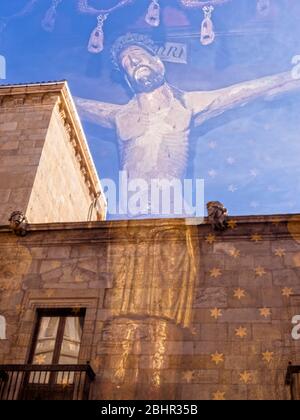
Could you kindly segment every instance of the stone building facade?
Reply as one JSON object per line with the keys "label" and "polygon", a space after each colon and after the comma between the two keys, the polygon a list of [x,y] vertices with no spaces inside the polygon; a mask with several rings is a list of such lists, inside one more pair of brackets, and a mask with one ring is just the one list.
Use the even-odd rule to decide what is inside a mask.
{"label": "stone building facade", "polygon": [[[69,174],[76,172],[76,178],[60,175],[60,186],[46,178],[48,169],[59,163],[46,139],[42,153],[46,154],[28,169],[22,160],[29,177],[19,177],[14,166],[7,163],[17,155],[23,141],[17,140],[14,146],[0,134],[1,145],[5,144],[3,155],[6,179],[11,179],[9,185],[1,184],[1,191],[9,190],[0,206],[1,221],[0,234],[0,315],[6,319],[6,337],[0,341],[0,397],[28,398],[42,386],[32,375],[33,364],[44,370],[43,387],[49,386],[51,375],[55,375],[56,396],[68,391],[70,399],[74,398],[74,385],[77,373],[68,374],[66,381],[64,374],[52,372],[48,356],[65,361],[72,356],[79,366],[87,365],[95,374],[89,392],[89,399],[137,399],[222,400],[291,399],[291,389],[285,384],[289,361],[295,366],[300,365],[300,342],[292,337],[292,318],[300,312],[300,216],[235,217],[230,219],[228,229],[222,233],[215,233],[207,221],[199,225],[189,225],[183,220],[83,221],[91,196],[80,207],[75,203],[64,221],[65,213],[56,206],[52,188],[60,190],[62,184],[82,182],[82,173],[73,157],[74,150],[65,144],[61,151],[64,161],[71,160]],[[36,120],[38,128],[42,124],[44,138],[54,136],[55,145],[66,140],[64,128],[57,114],[57,98],[65,88],[65,84],[33,87],[46,93],[50,89],[51,105],[30,104],[41,118]],[[26,237],[18,237],[11,232],[6,222],[9,212],[23,205],[30,220]],[[63,327],[72,318],[80,317],[80,334],[64,333],[55,354],[53,335],[49,319]],[[6,387],[13,371],[28,368],[26,379],[27,393],[20,394],[20,382],[16,381],[16,395],[8,395]],[[15,130],[21,130],[21,124],[14,124],[13,112],[9,105],[13,99],[6,98],[5,112],[12,116],[0,126],[1,133],[8,132],[11,140]],[[49,182],[50,186],[43,203],[48,212],[36,211],[35,204]],[[91,180],[84,177],[83,187],[93,188],[96,177]],[[17,201],[11,201],[18,189],[24,189],[24,195]],[[22,91],[25,87],[6,88],[6,96],[18,89]],[[18,119],[24,104],[15,103]],[[30,129],[30,116],[22,130]],[[68,129],[73,131],[76,120],[75,116]],[[83,161],[91,171],[92,163],[87,159]],[[24,184],[18,184],[19,178],[29,180]],[[52,134],[56,129],[63,133],[59,136]],[[47,328],[43,329],[43,315],[47,322]],[[31,120],[33,133],[36,122]],[[66,343],[70,353],[63,348]],[[84,144],[80,133],[82,150]]]}
{"label": "stone building facade", "polygon": [[[20,210],[25,213],[30,223],[41,223],[86,221],[91,203],[101,191],[101,187],[73,101],[66,82],[8,86],[1,86],[0,91],[0,161],[1,165],[0,190],[0,224],[6,224],[8,216],[12,211]],[[92,220],[103,220],[105,216],[105,208],[104,195],[100,195],[98,211],[94,213]]]}

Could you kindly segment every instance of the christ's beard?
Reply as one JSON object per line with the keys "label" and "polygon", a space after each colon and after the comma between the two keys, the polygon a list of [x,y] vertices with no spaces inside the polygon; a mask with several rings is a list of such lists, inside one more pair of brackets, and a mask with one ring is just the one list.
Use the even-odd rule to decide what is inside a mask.
{"label": "christ's beard", "polygon": [[139,93],[146,92],[151,92],[156,89],[163,85],[165,78],[163,72],[156,71],[152,68],[148,66],[139,66],[135,71],[132,80],[129,81],[134,91]]}

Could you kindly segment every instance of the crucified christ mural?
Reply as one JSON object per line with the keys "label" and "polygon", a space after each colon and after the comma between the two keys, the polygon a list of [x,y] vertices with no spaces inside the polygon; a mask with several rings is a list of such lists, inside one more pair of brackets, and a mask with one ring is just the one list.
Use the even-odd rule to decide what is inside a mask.
{"label": "crucified christ mural", "polygon": [[296,90],[300,90],[300,80],[293,79],[292,72],[283,73],[226,87],[219,90],[182,92],[169,85],[166,78],[165,66],[155,52],[155,46],[151,39],[143,35],[129,34],[118,39],[112,50],[113,60],[118,69],[124,73],[125,78],[133,93],[133,98],[125,105],[110,104],[88,99],[76,98],[76,104],[83,119],[117,131],[122,170],[127,171],[129,180],[141,178],[149,182],[153,179],[183,179],[187,168],[190,132],[193,128],[198,127],[209,120],[226,112],[260,98],[265,99]]}

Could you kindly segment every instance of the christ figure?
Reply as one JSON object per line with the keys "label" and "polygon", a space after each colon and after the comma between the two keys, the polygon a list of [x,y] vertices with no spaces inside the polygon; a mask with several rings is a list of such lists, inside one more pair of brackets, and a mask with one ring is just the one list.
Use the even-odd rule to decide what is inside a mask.
{"label": "christ figure", "polygon": [[165,66],[155,52],[155,44],[146,36],[134,34],[129,34],[118,39],[113,47],[112,54],[114,63],[124,74],[126,80],[134,94],[132,99],[125,105],[112,104],[88,99],[76,98],[76,103],[80,114],[84,120],[97,124],[103,127],[116,130],[121,160],[121,169],[127,172],[129,180],[141,178],[149,182],[154,179],[184,179],[188,161],[189,139],[192,129],[227,111],[244,105],[259,98],[271,98],[284,93],[300,89],[300,80],[293,78],[292,71],[245,82],[216,90],[183,92],[173,88],[167,83]]}

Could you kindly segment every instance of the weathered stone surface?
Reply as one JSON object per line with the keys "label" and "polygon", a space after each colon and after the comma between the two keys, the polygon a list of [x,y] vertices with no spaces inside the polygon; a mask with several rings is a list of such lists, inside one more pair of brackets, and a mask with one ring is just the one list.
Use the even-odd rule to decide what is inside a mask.
{"label": "weathered stone surface", "polygon": [[[0,225],[7,225],[7,220],[11,212],[15,210],[24,211],[30,223],[87,221],[89,208],[93,200],[91,193],[91,184],[95,193],[101,190],[94,168],[90,163],[91,159],[83,137],[74,118],[72,120],[73,138],[71,139],[66,129],[67,125],[57,110],[56,104],[60,99],[66,108],[71,106],[68,100],[68,93],[65,89],[64,82],[55,86],[43,85],[38,86],[27,85],[26,90],[26,101],[17,101],[24,86],[13,86],[8,93],[5,87],[0,88],[0,97],[5,99],[0,106],[1,113],[0,128],[0,165],[1,169],[0,190],[6,190],[0,196]],[[43,101],[43,97],[48,89],[53,89],[51,102]],[[99,212],[103,218],[105,211],[102,196],[99,200],[103,208]],[[80,146],[75,150],[72,144],[75,138]],[[39,92],[36,101],[30,102],[37,93],[37,89]],[[95,211],[92,216],[92,220],[97,220],[97,215]],[[76,154],[81,156],[81,163],[76,159]]]}
{"label": "weathered stone surface", "polygon": [[220,287],[211,287],[209,288],[202,288],[196,289],[195,297],[195,301],[194,308],[210,308],[214,307],[223,308],[227,307],[227,289]]}
{"label": "weathered stone surface", "polygon": [[[162,319],[149,314],[149,296],[161,303],[173,314],[172,300],[168,301],[170,287],[174,297],[186,292],[173,277],[171,265],[163,275],[167,282],[156,283],[155,295],[152,284],[154,279],[142,270],[149,270],[149,254],[158,258],[159,253],[145,243],[140,250],[138,243],[127,248],[127,240],[142,234],[136,230],[136,224],[141,223],[145,230],[150,222],[134,222],[132,231],[127,222],[125,230],[120,221],[115,224],[104,224],[101,243],[91,244],[95,237],[94,229],[83,225],[81,231],[69,229],[59,233],[53,231],[33,232],[25,239],[26,247],[16,247],[16,239],[3,232],[0,257],[0,284],[4,288],[0,298],[0,311],[4,311],[8,319],[9,339],[1,348],[0,363],[25,363],[34,326],[35,310],[33,304],[52,307],[72,305],[76,302],[94,302],[86,315],[80,360],[90,360],[99,374],[98,382],[101,387],[101,395],[106,398],[112,397],[117,386],[124,399],[128,394],[131,398],[153,395],[153,389],[147,385],[155,380],[160,381],[159,396],[167,395],[194,398],[212,399],[216,391],[224,392],[226,399],[264,398],[271,399],[288,398],[288,393],[278,379],[285,371],[291,354],[295,353],[295,345],[291,338],[291,316],[299,307],[293,296],[288,298],[282,296],[282,290],[292,277],[291,288],[297,290],[297,271],[293,268],[280,268],[278,262],[272,270],[271,262],[274,257],[270,251],[268,268],[262,277],[257,278],[253,269],[240,264],[225,266],[228,255],[224,254],[225,262],[221,277],[216,279],[208,278],[209,286],[203,287],[205,253],[199,255],[199,269],[195,278],[192,300],[180,309],[193,313],[189,328],[184,328],[172,320]],[[137,305],[139,312],[119,312],[125,296],[129,296],[134,288],[135,295],[130,305]],[[123,267],[130,262],[135,276],[131,288],[124,277]],[[117,245],[113,244],[113,253],[108,253],[110,238],[116,234],[118,228],[118,238],[125,238]],[[249,372],[252,378],[248,385],[243,384],[240,375],[244,372]],[[274,353],[273,360],[268,364],[262,360],[264,351]],[[217,354],[222,355],[222,360],[217,365],[211,357]],[[264,317],[259,311],[270,308],[270,316]],[[234,294],[239,288],[244,292],[239,300]],[[136,259],[131,260],[135,246],[138,251]],[[173,251],[182,253],[183,243],[180,248],[175,247]],[[151,229],[145,234],[151,242]],[[247,332],[245,338],[238,335],[243,330]],[[95,384],[94,397],[100,393]],[[255,243],[250,243],[249,248],[257,249]],[[137,300],[143,295],[144,304]],[[29,299],[32,294],[41,298]],[[259,260],[254,259],[254,269]],[[234,247],[239,248],[238,238]],[[130,384],[140,385],[131,389]],[[186,394],[188,388],[191,395]]]}
{"label": "weathered stone surface", "polygon": [[[17,207],[29,208],[34,221],[63,222],[58,225],[31,225],[29,234],[23,238],[14,237],[6,228],[0,228],[0,314],[7,320],[7,340],[0,340],[0,364],[27,364],[38,308],[68,308],[76,311],[78,307],[86,309],[79,363],[89,360],[97,375],[91,398],[116,399],[213,399],[217,395],[231,400],[254,399],[290,399],[289,389],[283,385],[289,360],[296,362],[300,344],[291,338],[291,319],[300,309],[300,229],[292,216],[292,227],[287,216],[279,216],[282,222],[278,225],[272,223],[272,216],[237,217],[237,226],[216,236],[212,245],[206,240],[211,231],[210,225],[189,226],[182,220],[147,220],[93,223],[65,223],[69,220],[86,220],[91,199],[86,182],[61,119],[54,107],[58,97],[56,93],[54,102],[25,102],[24,106],[16,106],[12,98],[7,98],[0,117],[0,223],[6,223],[9,212]],[[264,355],[270,356],[270,361],[264,360]]]}

